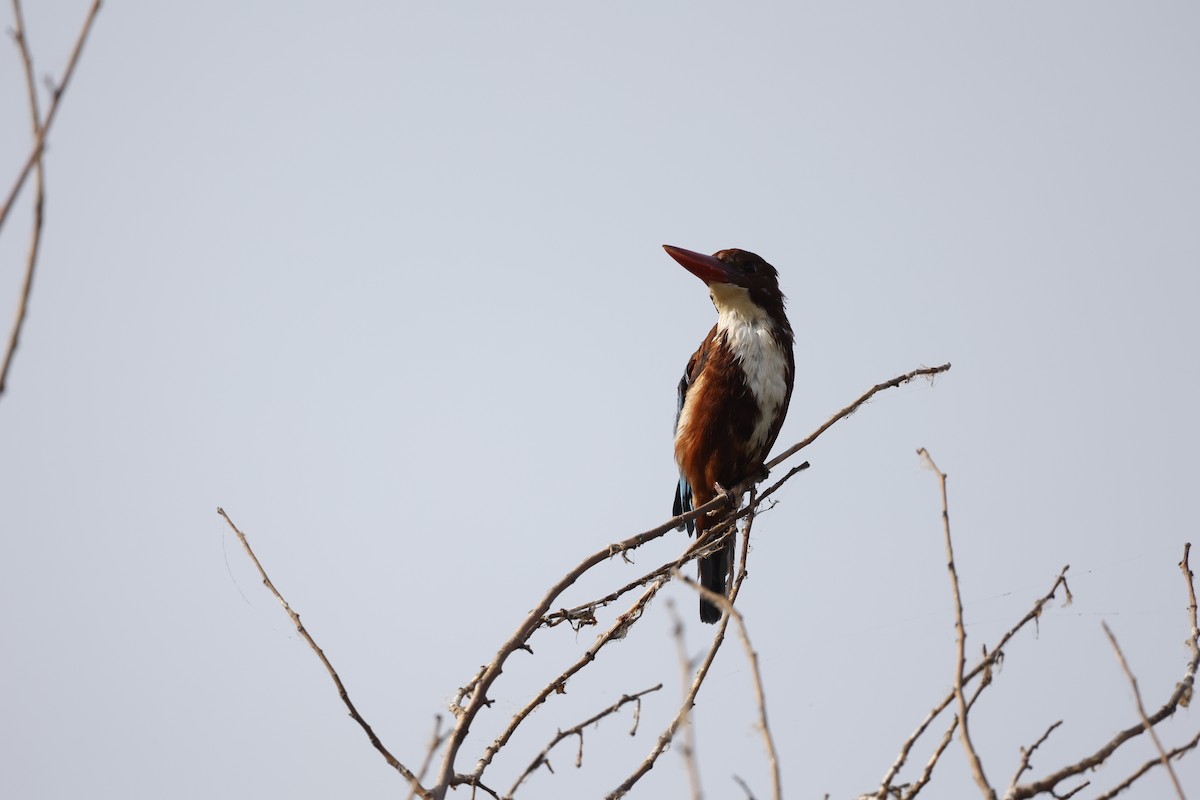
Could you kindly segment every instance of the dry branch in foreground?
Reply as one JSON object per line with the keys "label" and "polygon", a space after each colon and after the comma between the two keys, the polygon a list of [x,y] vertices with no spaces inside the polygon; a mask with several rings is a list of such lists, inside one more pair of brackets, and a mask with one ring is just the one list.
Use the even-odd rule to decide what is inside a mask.
{"label": "dry branch in foreground", "polygon": [[[734,488],[705,505],[594,552],[552,585],[492,658],[456,695],[451,707],[455,720],[445,737],[436,729],[430,752],[441,749],[441,763],[430,786],[423,783],[424,767],[416,775],[387,750],[355,707],[337,672],[269,578],[245,537],[223,510],[217,509],[240,540],[266,585],[290,616],[297,629],[324,666],[351,715],[389,765],[404,777],[416,797],[441,800],[451,788],[464,785],[498,798],[502,796],[484,782],[495,759],[535,710],[553,698],[572,676],[596,662],[596,656],[605,645],[620,638],[641,619],[653,596],[688,563],[715,551],[741,530],[740,560],[728,597],[717,600],[725,611],[704,658],[699,663],[677,711],[641,763],[606,796],[621,798],[650,770],[674,738],[693,705],[721,645],[730,619],[735,620],[754,673],[759,717],[770,764],[774,797],[782,796],[779,762],[767,722],[765,695],[741,614],[733,606],[747,574],[746,565],[749,539],[755,515],[774,503],[773,494],[809,465],[805,462],[794,466],[759,494],[754,481]],[[471,725],[482,711],[493,705],[489,695],[510,656],[519,650],[531,652],[529,641],[534,634],[566,622],[577,631],[597,623],[596,612],[641,588],[641,594],[577,660],[556,676],[508,721],[501,734],[483,748],[469,772],[459,768],[460,755]],[[587,572],[616,556],[621,556],[663,536],[690,520],[730,502],[737,509],[694,541],[689,540],[679,556],[593,601],[552,611],[560,596]],[[950,364],[917,369],[876,385],[834,415],[809,436],[767,463],[771,470],[805,448],[836,423],[852,414],[876,394],[923,377],[931,378],[950,369]],[[575,733],[571,729],[560,734],[516,777],[508,794],[514,794],[531,773],[546,762],[550,748]],[[649,690],[622,698],[627,703]],[[578,725],[580,739],[583,727],[598,718]],[[749,503],[740,501],[749,492]]]}
{"label": "dry branch in foreground", "polygon": [[[917,452],[938,477],[941,493],[943,525],[948,569],[954,601],[957,644],[952,690],[927,716],[903,745],[899,756],[886,773],[879,789],[869,796],[877,800],[914,798],[928,783],[933,771],[957,727],[974,778],[983,796],[994,800],[998,796],[995,788],[987,779],[968,732],[969,716],[975,700],[992,682],[992,668],[1003,656],[1005,647],[1019,630],[1039,617],[1043,608],[1062,587],[1069,604],[1071,596],[1066,580],[1067,566],[1062,569],[1048,592],[1036,601],[1032,610],[1007,632],[990,651],[985,648],[981,660],[969,671],[965,670],[965,626],[951,539],[945,474],[939,470],[926,450],[922,449]],[[1022,784],[1021,777],[1031,770],[1030,757],[1061,724],[1061,720],[1050,724],[1040,738],[1027,748],[1021,747],[1018,767],[1003,796],[1004,800],[1020,800],[1042,796],[1063,800],[1078,793],[1091,784],[1086,780],[1060,792],[1060,785],[1102,765],[1124,744],[1143,733],[1148,733],[1154,741],[1160,756],[1145,763],[1134,773],[1101,797],[1111,798],[1130,786],[1158,764],[1168,769],[1180,799],[1184,796],[1170,763],[1196,748],[1200,735],[1168,751],[1159,741],[1154,729],[1181,706],[1187,707],[1192,695],[1196,671],[1200,663],[1200,630],[1198,626],[1194,577],[1189,565],[1190,543],[1185,545],[1180,567],[1185,579],[1190,627],[1188,645],[1191,655],[1182,679],[1163,705],[1152,714],[1145,713],[1134,677],[1110,631],[1109,636],[1137,696],[1139,722],[1118,733],[1104,745],[1074,762],[1056,769],[1043,778]],[[895,782],[916,743],[940,714],[955,700],[958,709],[919,778],[911,784]],[[983,676],[970,701],[965,698],[965,689],[978,676]]]}
{"label": "dry branch in foreground", "polygon": [[33,226],[26,261],[26,266],[13,323],[0,367],[0,396],[4,394],[8,374],[18,345],[26,314],[40,248],[44,214],[45,197],[44,152],[47,135],[56,115],[63,95],[72,76],[101,4],[101,0],[94,0],[78,35],[62,77],[53,86],[50,103],[44,118],[40,114],[33,63],[20,0],[12,0],[14,19],[11,35],[18,49],[23,67],[34,141],[30,151],[0,210],[0,231],[31,172],[36,170]]}

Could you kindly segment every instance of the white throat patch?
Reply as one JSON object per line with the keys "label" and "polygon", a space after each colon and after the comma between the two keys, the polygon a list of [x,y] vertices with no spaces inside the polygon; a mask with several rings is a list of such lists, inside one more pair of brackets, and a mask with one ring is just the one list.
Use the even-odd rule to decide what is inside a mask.
{"label": "white throat patch", "polygon": [[765,444],[773,424],[780,413],[787,395],[786,373],[788,368],[788,355],[772,333],[770,320],[766,313],[750,299],[748,291],[744,288],[727,284],[711,284],[709,290],[719,316],[717,327],[718,333],[730,348],[745,373],[747,384],[758,404],[760,415],[750,442],[752,448],[760,448]]}

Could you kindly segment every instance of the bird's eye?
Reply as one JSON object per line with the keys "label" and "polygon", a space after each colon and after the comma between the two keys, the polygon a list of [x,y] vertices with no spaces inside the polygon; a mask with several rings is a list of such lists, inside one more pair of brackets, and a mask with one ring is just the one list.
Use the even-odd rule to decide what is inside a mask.
{"label": "bird's eye", "polygon": [[757,272],[757,268],[754,263],[750,262],[743,265],[743,272],[748,274],[752,274]]}

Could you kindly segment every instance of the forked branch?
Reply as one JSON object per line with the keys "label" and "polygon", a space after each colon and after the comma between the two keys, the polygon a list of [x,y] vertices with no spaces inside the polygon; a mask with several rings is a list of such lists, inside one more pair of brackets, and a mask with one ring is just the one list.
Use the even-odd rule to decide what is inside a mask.
{"label": "forked branch", "polygon": [[84,22],[63,75],[53,92],[50,105],[44,120],[40,116],[32,58],[20,0],[12,0],[14,19],[12,35],[20,54],[24,72],[34,144],[25,164],[0,210],[0,228],[1,230],[29,173],[36,167],[35,194],[33,208],[33,226],[26,258],[26,266],[13,323],[0,366],[0,397],[4,393],[9,372],[25,320],[40,248],[45,202],[45,183],[43,153],[47,134],[57,112],[61,98],[71,77],[100,6],[100,0],[95,0]]}

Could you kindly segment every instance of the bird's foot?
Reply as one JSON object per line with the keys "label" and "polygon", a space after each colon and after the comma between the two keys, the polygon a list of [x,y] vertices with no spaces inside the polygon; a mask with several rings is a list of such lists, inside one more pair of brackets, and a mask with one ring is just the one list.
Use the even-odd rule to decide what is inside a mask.
{"label": "bird's foot", "polygon": [[611,558],[618,555],[628,564],[633,564],[633,562],[626,553],[626,548],[619,543],[614,543],[609,545],[608,550],[608,557]]}
{"label": "bird's foot", "polygon": [[723,496],[727,501],[730,507],[737,509],[741,504],[742,497],[747,488],[742,485],[738,485],[730,488],[725,488],[720,482],[714,482],[714,490],[718,496]]}

